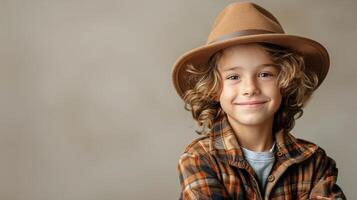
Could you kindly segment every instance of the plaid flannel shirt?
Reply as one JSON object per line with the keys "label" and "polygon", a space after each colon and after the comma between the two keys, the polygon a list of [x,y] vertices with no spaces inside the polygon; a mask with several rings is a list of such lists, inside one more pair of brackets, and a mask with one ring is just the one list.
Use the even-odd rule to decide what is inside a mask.
{"label": "plaid flannel shirt", "polygon": [[217,200],[228,199],[319,199],[318,196],[326,197],[325,199],[347,199],[340,187],[336,184],[338,172],[335,161],[332,158],[328,157],[323,149],[312,143],[304,140],[295,138],[291,133],[285,133],[281,131],[275,134],[276,145],[274,153],[275,157],[275,162],[270,174],[264,192],[260,191],[255,172],[245,159],[233,130],[226,116],[216,122],[210,134],[195,140],[187,146],[178,163],[178,169],[181,188],[180,199],[191,200],[197,200],[212,199]]}

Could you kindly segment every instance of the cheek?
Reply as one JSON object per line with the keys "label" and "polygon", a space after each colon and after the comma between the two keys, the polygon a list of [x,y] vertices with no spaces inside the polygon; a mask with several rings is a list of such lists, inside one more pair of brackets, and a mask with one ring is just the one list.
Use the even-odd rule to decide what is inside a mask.
{"label": "cheek", "polygon": [[282,95],[281,96],[281,91],[276,82],[273,82],[263,85],[262,86],[264,89],[266,91],[272,95],[273,96],[277,97],[281,97]]}
{"label": "cheek", "polygon": [[276,90],[272,90],[271,93],[272,95],[273,93],[272,99],[273,97],[276,103],[278,107],[279,106],[280,106],[282,100],[282,96],[280,90],[278,89],[274,89]]}
{"label": "cheek", "polygon": [[232,87],[228,85],[224,85],[222,89],[221,95],[221,99],[225,99],[233,97],[237,92],[237,90],[232,88]]}
{"label": "cheek", "polygon": [[280,91],[277,87],[276,89],[272,89],[271,91],[272,95],[273,93],[276,98],[281,98],[282,96]]}

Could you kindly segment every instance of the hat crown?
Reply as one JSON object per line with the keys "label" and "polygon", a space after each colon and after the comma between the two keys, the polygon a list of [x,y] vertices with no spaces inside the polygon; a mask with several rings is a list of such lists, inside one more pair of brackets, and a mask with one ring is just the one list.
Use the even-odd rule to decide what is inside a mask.
{"label": "hat crown", "polygon": [[206,44],[212,43],[216,41],[221,40],[226,37],[233,34],[237,36],[241,35],[256,34],[260,32],[263,33],[285,33],[282,27],[276,18],[268,11],[256,4],[248,2],[242,2],[240,3],[233,3],[229,5],[223,10],[219,14],[213,23],[211,32],[207,40]]}

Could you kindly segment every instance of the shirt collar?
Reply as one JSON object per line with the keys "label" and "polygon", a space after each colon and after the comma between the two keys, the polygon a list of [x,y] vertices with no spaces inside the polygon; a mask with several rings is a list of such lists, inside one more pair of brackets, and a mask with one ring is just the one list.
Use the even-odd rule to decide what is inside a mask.
{"label": "shirt collar", "polygon": [[[215,155],[218,159],[231,165],[237,166],[239,167],[244,159],[243,153],[236,136],[230,124],[226,115],[215,122],[212,129],[211,133],[209,135],[210,140],[209,145],[210,153]],[[281,162],[289,162],[285,164],[298,163],[308,158],[317,150],[318,146],[310,142],[296,138],[290,133],[280,131],[275,133],[275,157]]]}

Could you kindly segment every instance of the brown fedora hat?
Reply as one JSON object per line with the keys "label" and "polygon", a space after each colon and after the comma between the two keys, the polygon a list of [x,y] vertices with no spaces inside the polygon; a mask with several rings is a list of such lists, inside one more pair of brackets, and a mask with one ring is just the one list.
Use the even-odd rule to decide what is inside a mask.
{"label": "brown fedora hat", "polygon": [[312,71],[316,73],[319,79],[318,86],[322,83],[328,72],[329,66],[329,56],[327,50],[319,43],[310,39],[298,36],[285,34],[284,30],[276,18],[268,11],[256,4],[248,2],[242,2],[238,3],[233,3],[229,5],[219,13],[213,25],[206,43],[202,46],[191,50],[179,57],[173,66],[172,77],[173,84],[179,96],[182,98],[186,91],[194,86],[196,79],[190,78],[189,74],[186,70],[189,63],[198,66],[208,66],[208,61],[213,54],[222,49],[238,44],[257,42],[263,42],[275,44],[295,50],[304,56],[306,70]]}

